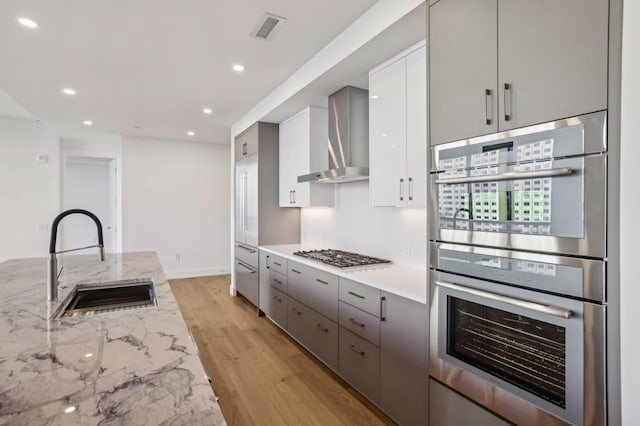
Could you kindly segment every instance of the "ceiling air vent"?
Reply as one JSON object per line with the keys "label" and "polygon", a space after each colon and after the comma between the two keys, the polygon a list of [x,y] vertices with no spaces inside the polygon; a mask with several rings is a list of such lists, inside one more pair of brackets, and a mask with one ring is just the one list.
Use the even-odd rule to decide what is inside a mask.
{"label": "ceiling air vent", "polygon": [[254,30],[251,35],[254,37],[266,40],[273,36],[277,28],[281,27],[286,20],[287,19],[273,14],[265,13],[265,14]]}

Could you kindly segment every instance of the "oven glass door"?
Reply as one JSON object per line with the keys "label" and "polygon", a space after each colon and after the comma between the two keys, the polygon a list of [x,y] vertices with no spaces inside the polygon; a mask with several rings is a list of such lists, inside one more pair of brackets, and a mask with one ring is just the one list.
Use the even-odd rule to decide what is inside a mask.
{"label": "oven glass door", "polygon": [[[430,371],[433,376],[473,399],[485,400],[487,394],[514,395],[515,401],[498,401],[490,408],[507,418],[514,419],[508,412],[523,402],[570,423],[583,424],[586,382],[590,388],[589,402],[596,413],[602,413],[603,389],[591,375],[599,369],[593,367],[602,364],[603,331],[602,306],[561,297],[440,272],[432,272],[432,308],[431,321],[435,322],[431,349],[432,357]],[[585,340],[585,329],[590,329],[593,335]],[[508,392],[495,392],[490,389],[495,386]]]}

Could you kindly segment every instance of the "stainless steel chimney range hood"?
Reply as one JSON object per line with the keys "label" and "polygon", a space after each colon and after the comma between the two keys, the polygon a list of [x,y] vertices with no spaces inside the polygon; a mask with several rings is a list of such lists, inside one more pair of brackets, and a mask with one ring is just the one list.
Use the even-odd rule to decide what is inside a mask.
{"label": "stainless steel chimney range hood", "polygon": [[369,179],[368,91],[351,86],[347,86],[329,96],[329,122],[328,157],[330,169],[299,176],[297,182],[326,183],[341,183]]}

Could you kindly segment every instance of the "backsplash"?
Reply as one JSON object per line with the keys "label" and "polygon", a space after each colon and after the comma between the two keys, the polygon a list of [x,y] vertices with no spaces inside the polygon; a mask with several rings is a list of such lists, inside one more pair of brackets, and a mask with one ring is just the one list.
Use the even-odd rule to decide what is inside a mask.
{"label": "backsplash", "polygon": [[369,202],[369,181],[360,181],[335,186],[335,208],[304,208],[301,212],[301,243],[306,246],[321,248],[335,248],[388,259],[399,264],[426,269],[427,259],[426,217],[427,213],[425,208],[370,207]]}

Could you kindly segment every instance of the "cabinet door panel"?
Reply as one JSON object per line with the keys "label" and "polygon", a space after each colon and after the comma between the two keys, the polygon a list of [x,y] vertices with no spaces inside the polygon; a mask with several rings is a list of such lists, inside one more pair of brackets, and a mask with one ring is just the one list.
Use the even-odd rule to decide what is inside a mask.
{"label": "cabinet door panel", "polygon": [[380,351],[378,347],[354,334],[343,327],[339,328],[339,372],[341,376],[355,388],[373,402],[377,404],[379,400],[379,383]]}
{"label": "cabinet door panel", "polygon": [[407,102],[406,121],[407,133],[406,164],[408,200],[407,206],[426,206],[427,186],[427,116],[426,59],[426,48],[423,47],[407,56],[406,61],[407,85]]}
{"label": "cabinet door panel", "polygon": [[509,424],[494,415],[488,411],[464,398],[448,388],[433,380],[429,380],[430,398],[430,420],[429,424],[432,426],[456,426],[463,425],[486,426],[508,426]]}
{"label": "cabinet door panel", "polygon": [[[438,2],[430,7],[429,44],[429,104],[431,145],[497,132],[498,128],[497,123],[497,96],[497,0],[447,0]],[[490,90],[490,95],[485,94],[486,89]],[[488,125],[486,119],[491,120]]]}
{"label": "cabinet door panel", "polygon": [[309,173],[309,169],[310,149],[309,145],[310,125],[310,118],[308,114],[300,114],[286,125],[290,128],[292,140],[289,146],[290,150],[290,154],[288,167],[289,173],[289,178],[292,183],[292,187],[295,192],[293,200],[294,200],[293,206],[300,207],[309,206],[310,199],[309,184],[305,182],[301,184],[297,182],[297,176]]}
{"label": "cabinet door panel", "polygon": [[[608,22],[608,0],[536,0],[499,0],[498,29],[498,72],[500,96],[500,131],[573,116],[607,108]],[[511,97],[505,101],[504,83],[511,84]],[[511,113],[510,121],[505,121],[505,113]]]}
{"label": "cabinet door panel", "polygon": [[292,207],[292,198],[291,191],[294,189],[290,178],[289,165],[291,162],[291,153],[293,140],[291,128],[282,123],[279,127],[279,203],[280,207]]}
{"label": "cabinet door panel", "polygon": [[426,305],[388,293],[382,292],[385,299],[384,311],[386,320],[380,322],[380,407],[402,425],[422,425],[427,424],[427,413],[428,399],[427,395],[428,377],[427,365],[428,361],[428,310]]}
{"label": "cabinet door panel", "polygon": [[243,243],[246,243],[246,235],[244,227],[245,216],[245,190],[246,192],[245,183],[245,160],[240,160],[235,162],[235,241]]}
{"label": "cabinet door panel", "polygon": [[[404,205],[406,198],[406,184],[405,179],[406,167],[406,62],[403,58],[370,75],[370,172],[371,202],[372,206],[389,206]],[[403,195],[401,201],[401,191]]]}
{"label": "cabinet door panel", "polygon": [[272,287],[270,293],[271,293],[270,308],[270,318],[282,328],[286,330],[287,329],[288,305],[288,296],[282,292]]}

